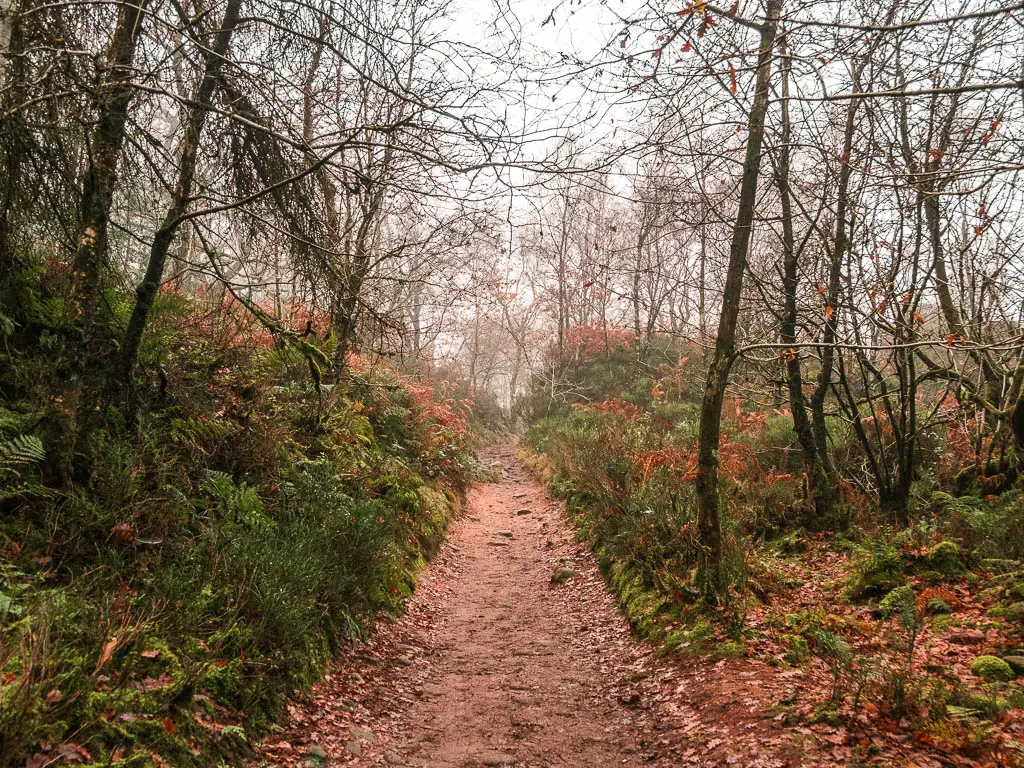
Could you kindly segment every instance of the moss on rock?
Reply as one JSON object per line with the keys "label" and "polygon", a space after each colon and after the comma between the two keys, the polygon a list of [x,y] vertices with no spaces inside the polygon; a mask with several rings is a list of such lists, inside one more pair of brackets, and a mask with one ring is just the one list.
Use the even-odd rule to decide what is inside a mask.
{"label": "moss on rock", "polygon": [[944,540],[935,545],[929,550],[925,559],[928,569],[935,571],[948,578],[962,573],[964,569],[963,562],[959,546],[954,541]]}
{"label": "moss on rock", "polygon": [[981,655],[974,659],[971,665],[971,669],[973,673],[988,682],[1005,682],[1014,678],[1013,670],[1007,662],[998,657],[990,655]]}

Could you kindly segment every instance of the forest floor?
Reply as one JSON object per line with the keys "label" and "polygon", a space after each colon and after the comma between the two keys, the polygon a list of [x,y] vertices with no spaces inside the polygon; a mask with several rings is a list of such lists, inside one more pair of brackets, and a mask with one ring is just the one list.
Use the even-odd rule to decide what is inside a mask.
{"label": "forest floor", "polygon": [[501,481],[475,486],[442,551],[424,573],[404,616],[378,625],[371,640],[343,656],[308,698],[291,705],[288,727],[265,742],[262,757],[270,764],[288,766],[385,765],[447,768],[502,765],[530,768],[625,766],[742,766],[754,768],[871,764],[934,766],[952,764],[891,743],[869,749],[872,740],[841,726],[788,724],[778,714],[778,702],[816,695],[828,687],[823,672],[773,667],[759,660],[658,656],[653,646],[636,640],[608,591],[589,550],[576,539],[559,502],[554,501],[506,447],[484,457],[501,473]]}

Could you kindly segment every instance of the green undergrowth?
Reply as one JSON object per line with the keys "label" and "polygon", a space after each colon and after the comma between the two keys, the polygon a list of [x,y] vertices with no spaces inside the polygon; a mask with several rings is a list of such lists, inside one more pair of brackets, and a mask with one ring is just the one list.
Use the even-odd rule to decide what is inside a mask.
{"label": "green undergrowth", "polygon": [[[790,575],[808,549],[812,535],[799,523],[808,515],[804,493],[789,456],[774,449],[794,438],[773,419],[742,413],[733,421],[724,421],[721,490],[729,592],[725,600],[712,605],[703,600],[696,575],[699,558],[693,478],[696,412],[692,402],[657,402],[640,407],[628,401],[610,399],[598,405],[566,409],[533,423],[523,442],[548,481],[553,494],[564,500],[579,537],[593,549],[609,586],[638,636],[654,640],[667,652],[732,656],[744,653],[745,642],[758,634],[743,617],[751,610],[772,603],[801,584]],[[1004,582],[1016,584],[1021,575],[1019,519],[1020,492],[1013,488],[996,497],[955,497],[939,491],[921,497],[913,525],[899,530],[871,524],[849,527],[829,537],[828,548],[846,557],[844,569],[825,587],[837,602],[870,604],[875,611],[886,596],[912,582],[924,589],[956,581],[975,584],[974,570],[1004,569]],[[992,609],[992,619],[1016,620],[1024,614],[1024,587]],[[812,657],[809,646],[821,645],[813,632],[793,632],[789,656],[802,662]],[[941,615],[941,604],[931,608]]]}
{"label": "green undergrowth", "polygon": [[317,680],[326,663],[346,643],[365,635],[375,614],[400,612],[424,562],[437,551],[474,468],[466,424],[457,407],[383,367],[359,366],[343,384],[317,386],[300,351],[275,345],[238,345],[237,329],[201,327],[203,307],[180,301],[160,310],[143,357],[161,375],[152,390],[144,385],[131,412],[109,407],[68,465],[88,471],[66,471],[67,440],[75,409],[59,396],[59,360],[31,347],[40,337],[11,340],[0,359],[0,765],[67,763],[118,766],[238,764],[283,713],[288,698]]}

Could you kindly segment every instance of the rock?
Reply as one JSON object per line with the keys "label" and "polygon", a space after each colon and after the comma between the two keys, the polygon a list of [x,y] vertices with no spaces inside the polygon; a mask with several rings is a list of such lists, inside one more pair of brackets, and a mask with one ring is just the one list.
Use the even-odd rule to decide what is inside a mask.
{"label": "rock", "polygon": [[396,663],[402,666],[413,666],[413,659],[406,655],[396,657]]}
{"label": "rock", "polygon": [[339,703],[339,708],[345,711],[350,712],[354,711],[357,707],[357,702],[351,699],[344,699]]}
{"label": "rock", "polygon": [[952,642],[964,645],[978,644],[984,642],[986,638],[985,633],[979,630],[966,628],[968,629],[960,629],[950,635],[949,639]]}
{"label": "rock", "polygon": [[1009,585],[1006,589],[1006,593],[1009,598],[1015,601],[1024,601],[1024,582],[1018,582]]}
{"label": "rock", "polygon": [[358,741],[350,741],[346,743],[346,750],[353,755],[357,757],[361,755],[362,749],[361,743]]}
{"label": "rock", "polygon": [[348,730],[351,736],[356,739],[363,741],[374,741],[377,735],[371,730],[366,728],[356,726],[352,726],[348,728]]}
{"label": "rock", "polygon": [[521,516],[528,515],[532,514],[532,509],[524,507],[517,510],[516,513],[517,516]]}
{"label": "rock", "polygon": [[932,547],[927,553],[926,560],[929,569],[940,573],[947,577],[951,577],[963,572],[963,563],[959,547],[954,541],[944,540]]}
{"label": "rock", "polygon": [[314,742],[309,745],[306,751],[306,755],[317,760],[327,760],[328,755],[325,749],[319,744]]}
{"label": "rock", "polygon": [[507,547],[509,546],[508,542],[504,541],[489,541],[487,545],[498,547]]}
{"label": "rock", "polygon": [[401,757],[395,751],[388,751],[384,752],[382,756],[385,762],[389,764],[397,765],[401,763]]}
{"label": "rock", "polygon": [[514,534],[511,530],[503,530],[497,532],[497,535],[502,536],[508,538],[512,538]]}
{"label": "rock", "polygon": [[971,668],[972,672],[988,682],[1005,682],[1011,680],[1015,676],[1013,670],[1005,660],[991,655],[980,655],[972,661]]}
{"label": "rock", "polygon": [[569,580],[580,576],[579,572],[567,568],[559,567],[554,570],[550,579],[552,584],[561,584]]}
{"label": "rock", "polygon": [[511,701],[516,704],[522,706],[529,706],[533,701],[531,697],[520,693],[516,693],[511,696]]}
{"label": "rock", "polygon": [[1024,656],[1014,655],[1009,656],[1004,656],[1003,659],[1009,666],[1017,676],[1024,675]]}
{"label": "rock", "polygon": [[489,750],[480,754],[479,759],[480,763],[485,766],[491,767],[512,765],[516,759],[512,755],[493,750]]}
{"label": "rock", "polygon": [[1020,562],[1015,560],[996,558],[983,558],[980,562],[981,569],[985,571],[997,574],[1006,574],[1016,572],[1020,567]]}

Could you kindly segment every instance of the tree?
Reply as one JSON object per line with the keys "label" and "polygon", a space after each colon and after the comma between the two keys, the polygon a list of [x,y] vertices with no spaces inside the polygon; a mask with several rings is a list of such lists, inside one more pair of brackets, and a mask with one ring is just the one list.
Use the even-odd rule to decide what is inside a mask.
{"label": "tree", "polygon": [[727,581],[723,561],[724,547],[718,491],[718,451],[720,438],[722,405],[735,352],[736,328],[745,269],[755,213],[755,202],[761,166],[765,121],[769,100],[771,72],[782,0],[768,0],[764,20],[760,25],[760,39],[755,90],[748,119],[747,144],[737,213],[734,221],[729,261],[713,353],[709,364],[700,414],[697,474],[698,524],[704,551],[701,562],[703,588],[711,599],[719,599],[726,593]]}

